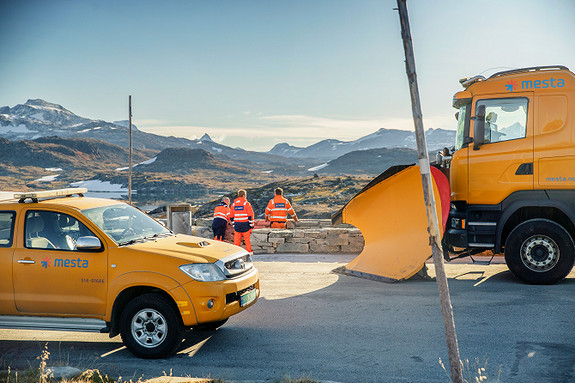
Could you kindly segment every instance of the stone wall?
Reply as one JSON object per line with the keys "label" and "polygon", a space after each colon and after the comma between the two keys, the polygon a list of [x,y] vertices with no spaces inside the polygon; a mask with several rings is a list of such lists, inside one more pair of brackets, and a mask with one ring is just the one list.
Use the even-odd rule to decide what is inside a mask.
{"label": "stone wall", "polygon": [[[363,236],[359,230],[349,225],[332,226],[330,220],[301,220],[294,227],[293,222],[288,225],[288,229],[271,229],[267,227],[261,227],[267,225],[262,221],[257,221],[251,236],[252,247],[255,254],[278,253],[358,253],[362,251],[364,244]],[[205,220],[198,219],[192,229],[192,234],[206,238],[213,238],[213,233],[211,229],[211,219]],[[226,234],[226,241],[232,242],[232,233],[230,229]]]}

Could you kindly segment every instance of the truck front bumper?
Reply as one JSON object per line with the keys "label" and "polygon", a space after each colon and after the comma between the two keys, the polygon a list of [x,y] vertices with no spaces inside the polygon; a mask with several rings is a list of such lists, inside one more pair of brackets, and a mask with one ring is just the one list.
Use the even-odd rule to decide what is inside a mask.
{"label": "truck front bumper", "polygon": [[259,274],[255,266],[253,269],[237,278],[214,282],[203,282],[191,281],[183,285],[183,286],[191,300],[195,313],[195,320],[190,316],[182,316],[185,326],[189,327],[200,324],[219,321],[226,319],[235,314],[240,312],[253,305],[259,297],[260,286],[259,281]]}

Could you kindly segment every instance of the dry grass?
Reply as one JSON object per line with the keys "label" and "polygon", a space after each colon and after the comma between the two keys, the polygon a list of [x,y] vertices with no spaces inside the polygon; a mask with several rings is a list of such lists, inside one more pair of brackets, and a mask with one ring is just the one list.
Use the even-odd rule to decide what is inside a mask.
{"label": "dry grass", "polygon": [[[462,365],[463,383],[477,383],[500,382],[500,377],[502,372],[502,368],[503,367],[499,366],[496,377],[489,377],[489,374],[487,372],[487,360],[482,364],[478,357],[473,360],[474,361],[470,361],[466,358]],[[438,362],[447,375],[450,379],[450,373],[447,369],[440,357]]]}
{"label": "dry grass", "polygon": [[[71,379],[55,379],[51,374],[48,366],[48,362],[50,358],[50,353],[48,350],[48,343],[46,343],[42,351],[40,356],[36,358],[39,362],[38,368],[31,368],[22,372],[12,370],[9,366],[6,371],[0,371],[0,383],[49,383],[57,381],[63,383],[142,383],[142,380],[132,381],[123,381],[121,377],[116,380],[102,373],[97,369],[89,369],[83,372],[79,377]],[[274,381],[276,383],[318,383],[320,382],[309,377],[296,378],[295,379],[288,376]],[[213,378],[200,379],[202,383],[226,383],[227,381],[223,379]],[[199,380],[189,377],[185,377],[185,379],[189,378],[191,383]],[[164,377],[172,377],[172,371],[168,374],[164,373]]]}

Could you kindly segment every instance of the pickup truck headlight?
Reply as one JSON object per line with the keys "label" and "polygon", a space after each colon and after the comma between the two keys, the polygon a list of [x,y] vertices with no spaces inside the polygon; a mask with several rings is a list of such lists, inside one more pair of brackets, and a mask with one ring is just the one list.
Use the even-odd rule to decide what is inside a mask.
{"label": "pickup truck headlight", "polygon": [[205,264],[195,264],[183,265],[179,268],[186,274],[192,278],[197,281],[204,282],[208,282],[225,280],[226,278],[222,271],[215,265],[207,263]]}

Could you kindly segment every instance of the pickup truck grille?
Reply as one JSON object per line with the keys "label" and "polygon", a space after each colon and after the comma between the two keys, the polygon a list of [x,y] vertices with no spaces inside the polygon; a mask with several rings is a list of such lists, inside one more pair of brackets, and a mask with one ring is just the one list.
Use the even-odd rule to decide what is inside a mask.
{"label": "pickup truck grille", "polygon": [[216,262],[216,263],[225,274],[226,278],[231,279],[238,277],[243,274],[251,270],[254,266],[250,255],[246,252],[241,252],[228,257],[222,259]]}

